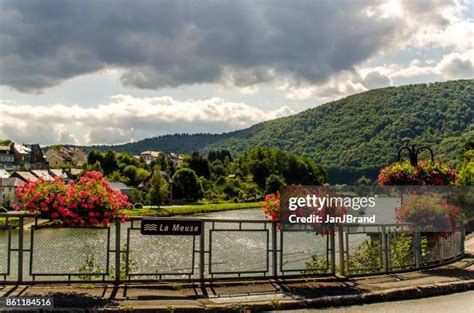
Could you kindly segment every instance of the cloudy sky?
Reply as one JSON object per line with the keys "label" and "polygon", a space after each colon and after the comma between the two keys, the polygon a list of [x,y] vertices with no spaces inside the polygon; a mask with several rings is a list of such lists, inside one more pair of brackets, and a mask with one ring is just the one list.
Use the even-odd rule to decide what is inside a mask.
{"label": "cloudy sky", "polygon": [[0,137],[22,142],[89,144],[129,142],[152,136],[172,133],[221,132],[243,128],[265,120],[292,114],[347,95],[386,86],[474,77],[474,9],[471,0],[401,0],[225,1],[220,0],[208,1],[161,0],[155,1],[0,0]]}

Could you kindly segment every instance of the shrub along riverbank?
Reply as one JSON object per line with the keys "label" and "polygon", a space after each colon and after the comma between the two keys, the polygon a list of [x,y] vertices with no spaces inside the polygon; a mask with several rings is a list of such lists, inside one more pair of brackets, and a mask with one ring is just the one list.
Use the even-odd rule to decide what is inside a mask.
{"label": "shrub along riverbank", "polygon": [[147,206],[142,208],[136,209],[124,210],[123,213],[130,216],[141,216],[160,217],[164,217],[176,215],[191,215],[201,213],[206,213],[222,211],[236,210],[258,208],[258,202],[238,203],[228,202],[223,203],[219,203],[215,204],[207,203],[188,205],[176,206],[170,206],[154,207]]}

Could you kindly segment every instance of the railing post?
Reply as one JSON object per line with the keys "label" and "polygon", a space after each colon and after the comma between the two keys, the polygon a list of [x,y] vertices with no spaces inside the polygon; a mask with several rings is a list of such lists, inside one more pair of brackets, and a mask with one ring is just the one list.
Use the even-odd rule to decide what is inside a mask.
{"label": "railing post", "polygon": [[339,251],[339,270],[341,275],[344,276],[345,276],[344,249],[344,239],[343,226],[339,225],[338,227]]}
{"label": "railing post", "polygon": [[439,259],[439,263],[442,263],[444,259],[444,245],[445,239],[441,237],[440,236],[437,240],[438,255]]}
{"label": "railing post", "polygon": [[330,242],[331,256],[330,254],[331,260],[330,258],[331,266],[331,274],[334,275],[336,274],[336,260],[335,241],[336,229],[334,224],[331,225],[331,230],[329,234]]}
{"label": "railing post", "polygon": [[121,280],[121,276],[120,278],[121,272],[121,222],[118,218],[115,221],[115,284],[120,284]]}
{"label": "railing post", "polygon": [[202,222],[202,230],[200,236],[199,255],[199,276],[202,284],[204,282],[205,276],[205,229],[205,222]]}
{"label": "railing post", "polygon": [[23,260],[24,240],[24,216],[20,216],[19,218],[18,233],[18,276],[17,281],[19,285],[23,280]]}
{"label": "railing post", "polygon": [[420,268],[421,264],[422,251],[421,246],[421,235],[418,226],[415,227],[414,238],[415,258],[415,266],[416,268]]}
{"label": "railing post", "polygon": [[277,252],[277,227],[275,223],[272,223],[272,266],[273,276],[275,279],[278,275]]}
{"label": "railing post", "polygon": [[389,238],[387,234],[386,225],[382,226],[382,236],[381,240],[382,240],[381,244],[383,252],[382,255],[382,260],[383,270],[386,274],[389,270],[389,261],[390,255],[389,251],[390,247]]}

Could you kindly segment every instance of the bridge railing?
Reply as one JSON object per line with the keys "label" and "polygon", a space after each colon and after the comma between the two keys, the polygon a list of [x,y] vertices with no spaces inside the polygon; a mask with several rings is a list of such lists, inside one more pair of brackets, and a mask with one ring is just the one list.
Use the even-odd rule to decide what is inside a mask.
{"label": "bridge railing", "polygon": [[450,262],[464,256],[464,232],[460,226],[455,233],[433,240],[407,224],[373,225],[337,225],[330,234],[323,235],[303,230],[284,230],[267,220],[247,220],[192,218],[183,218],[183,220],[197,219],[203,222],[203,231],[198,235],[185,236],[169,235],[142,235],[140,231],[141,217],[133,217],[125,224],[116,223],[108,227],[67,228],[50,225],[32,215],[24,213],[0,213],[0,283],[71,282],[77,283],[92,282],[147,282],[179,280],[190,281],[201,281],[222,279],[269,278],[280,278],[301,276],[346,275],[376,274],[420,269]]}

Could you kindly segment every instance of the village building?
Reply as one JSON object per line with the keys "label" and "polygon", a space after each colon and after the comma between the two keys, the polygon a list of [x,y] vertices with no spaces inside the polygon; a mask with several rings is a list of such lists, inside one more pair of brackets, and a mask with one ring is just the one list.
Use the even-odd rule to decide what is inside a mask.
{"label": "village building", "polygon": [[17,178],[13,177],[8,177],[10,178],[0,178],[0,207],[3,207],[7,209],[10,209],[12,205],[17,204],[16,192],[16,188],[24,184],[24,182]]}
{"label": "village building", "polygon": [[157,159],[162,152],[158,151],[143,151],[139,156],[146,164],[150,164],[153,161]]}
{"label": "village building", "polygon": [[76,147],[72,147],[56,146],[57,147],[52,147],[47,150],[45,154],[47,160],[50,168],[78,167],[81,167],[87,160],[87,156],[85,152],[81,149]]}
{"label": "village building", "polygon": [[174,168],[179,168],[183,166],[184,158],[180,155],[178,155],[174,153],[170,153],[169,156],[170,159],[172,163]]}
{"label": "village building", "polygon": [[13,152],[12,145],[14,144],[9,144],[11,145],[6,145],[0,146],[0,169],[11,170],[13,170],[18,169],[16,164],[15,163],[15,156]]}

